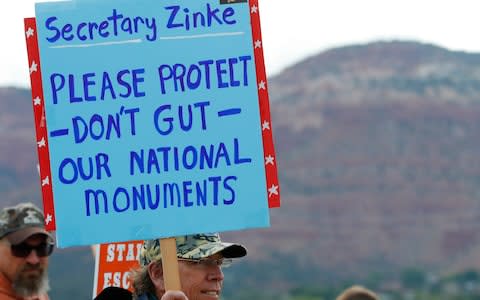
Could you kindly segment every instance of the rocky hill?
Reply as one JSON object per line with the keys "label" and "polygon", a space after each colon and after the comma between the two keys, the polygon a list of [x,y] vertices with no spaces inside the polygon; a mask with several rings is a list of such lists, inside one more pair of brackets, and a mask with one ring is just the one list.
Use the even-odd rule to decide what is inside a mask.
{"label": "rocky hill", "polygon": [[268,256],[267,247],[284,254],[297,254],[298,259],[328,271],[331,276],[377,272],[395,272],[407,267],[417,267],[433,272],[443,273],[461,268],[479,266],[479,260],[473,258],[479,247],[480,205],[480,55],[450,51],[435,46],[413,42],[391,41],[336,48],[309,58],[271,79],[269,83],[275,140],[283,194],[283,208],[272,211],[272,228],[259,232],[243,232],[234,235],[254,244],[255,255]]}
{"label": "rocky hill", "polygon": [[[479,255],[480,239],[480,89],[480,54],[454,52],[431,45],[401,41],[384,41],[332,49],[309,58],[289,68],[269,81],[273,127],[282,192],[282,207],[271,211],[271,228],[224,233],[225,237],[244,241],[250,251],[247,269],[251,271],[249,280],[263,286],[289,288],[301,281],[332,280],[366,276],[374,273],[388,275],[412,266],[433,273],[443,273],[480,265]],[[3,204],[38,198],[38,177],[36,173],[32,117],[29,90],[0,87],[0,190]],[[235,281],[248,280],[236,276]]]}

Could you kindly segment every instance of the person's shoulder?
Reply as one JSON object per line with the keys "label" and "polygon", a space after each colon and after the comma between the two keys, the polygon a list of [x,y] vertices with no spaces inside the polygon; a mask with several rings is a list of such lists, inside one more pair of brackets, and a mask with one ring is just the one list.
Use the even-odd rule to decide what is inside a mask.
{"label": "person's shoulder", "polygon": [[128,290],[118,287],[107,287],[100,293],[97,296],[94,300],[106,300],[110,299],[115,300],[131,300],[132,298],[132,293]]}
{"label": "person's shoulder", "polygon": [[0,291],[0,300],[16,300],[16,297],[13,295],[5,293],[1,290]]}

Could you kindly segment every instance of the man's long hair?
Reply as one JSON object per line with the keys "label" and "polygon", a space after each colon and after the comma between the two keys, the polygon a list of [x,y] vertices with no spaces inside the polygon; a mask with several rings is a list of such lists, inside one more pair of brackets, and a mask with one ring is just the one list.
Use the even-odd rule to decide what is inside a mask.
{"label": "man's long hair", "polygon": [[[134,289],[133,295],[133,299],[138,299],[139,296],[143,294],[148,293],[155,295],[155,286],[150,277],[148,271],[148,265],[131,271],[132,284]],[[151,262],[153,263],[161,265],[161,260],[156,262]]]}

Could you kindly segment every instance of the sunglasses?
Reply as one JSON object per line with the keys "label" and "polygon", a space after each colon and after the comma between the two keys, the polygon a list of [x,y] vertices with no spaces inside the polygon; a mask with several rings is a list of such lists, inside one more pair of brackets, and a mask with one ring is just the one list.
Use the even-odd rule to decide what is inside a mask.
{"label": "sunglasses", "polygon": [[15,245],[11,245],[11,252],[13,256],[18,257],[24,258],[30,255],[31,251],[35,250],[38,257],[44,257],[48,256],[53,252],[54,244],[50,243],[42,243],[36,246],[33,246],[26,243],[20,243],[22,244]]}
{"label": "sunglasses", "polygon": [[233,259],[228,258],[214,259],[190,259],[178,258],[179,261],[183,261],[187,262],[192,265],[199,267],[205,267],[218,266],[222,268],[226,268],[231,266],[233,262]]}

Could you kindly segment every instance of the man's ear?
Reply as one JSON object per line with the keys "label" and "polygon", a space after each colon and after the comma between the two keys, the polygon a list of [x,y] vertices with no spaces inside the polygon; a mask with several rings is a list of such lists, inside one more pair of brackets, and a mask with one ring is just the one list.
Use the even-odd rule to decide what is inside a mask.
{"label": "man's ear", "polygon": [[159,290],[163,291],[165,290],[164,285],[163,269],[162,264],[161,262],[151,262],[148,266],[148,272],[152,282],[158,291]]}

